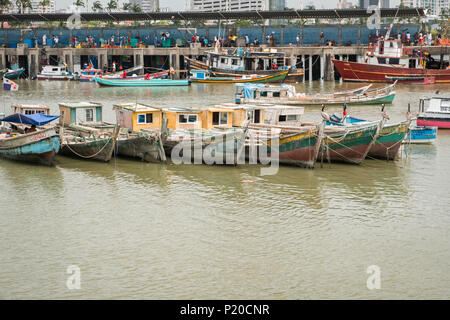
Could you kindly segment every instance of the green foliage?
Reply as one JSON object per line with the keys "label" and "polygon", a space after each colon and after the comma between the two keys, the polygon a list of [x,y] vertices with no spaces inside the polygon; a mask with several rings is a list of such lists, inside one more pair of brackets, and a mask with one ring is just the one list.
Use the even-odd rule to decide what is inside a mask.
{"label": "green foliage", "polygon": [[252,21],[248,20],[236,20],[233,25],[235,26],[248,27],[252,26],[255,24]]}

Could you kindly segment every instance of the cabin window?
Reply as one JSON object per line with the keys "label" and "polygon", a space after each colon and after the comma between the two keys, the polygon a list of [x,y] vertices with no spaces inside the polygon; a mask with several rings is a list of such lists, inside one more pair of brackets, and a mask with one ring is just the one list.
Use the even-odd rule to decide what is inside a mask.
{"label": "cabin window", "polygon": [[180,114],[179,117],[179,123],[196,123],[198,119],[198,116],[196,115],[192,115]]}
{"label": "cabin window", "polygon": [[227,120],[228,115],[227,112],[213,112],[213,119],[212,124],[215,125],[224,125],[228,124],[228,118]]}
{"label": "cabin window", "polygon": [[25,115],[31,115],[35,113],[35,111],[33,110],[25,110]]}
{"label": "cabin window", "polygon": [[280,97],[280,92],[273,92],[273,97]]}
{"label": "cabin window", "polygon": [[296,121],[297,119],[297,115],[287,115],[287,121]]}
{"label": "cabin window", "polygon": [[228,63],[228,59],[226,58],[221,58],[220,62],[224,64],[227,64]]}
{"label": "cabin window", "polygon": [[239,63],[239,59],[232,59],[232,65],[238,65]]}
{"label": "cabin window", "polygon": [[52,68],[52,71],[56,71],[54,72],[58,71],[58,68]]}
{"label": "cabin window", "polygon": [[93,109],[86,109],[85,112],[86,118],[86,122],[93,122],[94,120],[94,118],[93,113],[94,115]]}
{"label": "cabin window", "polygon": [[138,117],[138,124],[148,124],[153,123],[153,114],[149,113],[145,114],[139,114]]}
{"label": "cabin window", "polygon": [[267,92],[265,92],[261,91],[260,94],[261,97],[267,97]]}

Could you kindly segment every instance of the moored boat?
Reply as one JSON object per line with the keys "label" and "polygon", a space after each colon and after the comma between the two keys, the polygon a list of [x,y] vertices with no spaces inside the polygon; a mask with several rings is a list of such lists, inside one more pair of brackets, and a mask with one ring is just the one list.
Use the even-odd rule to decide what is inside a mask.
{"label": "moored boat", "polygon": [[147,79],[135,80],[131,79],[124,81],[125,80],[97,78],[94,80],[101,86],[105,86],[128,87],[141,87],[164,86],[188,86],[191,82],[188,80],[183,80],[161,79],[155,79],[145,80]]}
{"label": "moored boat", "polygon": [[403,141],[403,143],[407,144],[411,143],[412,144],[431,144],[435,142],[437,137],[437,132],[438,128],[436,127],[412,126],[408,134]]}
{"label": "moored boat", "polygon": [[255,75],[257,74],[249,75],[244,75],[236,77],[216,77],[209,75],[208,71],[202,70],[191,70],[191,81],[198,83],[218,83],[222,84],[233,83],[258,83],[279,82],[283,82],[287,75],[289,70],[280,71],[276,73],[269,75]]}
{"label": "moored boat", "polygon": [[95,77],[101,76],[102,74],[102,70],[98,69],[83,69],[82,71],[81,69],[81,74],[79,76],[79,81],[84,82],[93,82]]}
{"label": "moored boat", "polygon": [[12,70],[8,69],[6,73],[5,72],[4,77],[8,79],[12,79],[12,80],[20,78],[21,75],[25,72],[25,68],[17,68],[19,69]]}
{"label": "moored boat", "polygon": [[350,105],[364,105],[371,104],[392,103],[395,97],[395,87],[396,83],[380,88],[371,88],[371,85],[355,89],[331,93],[320,93],[312,95],[308,95],[296,92],[296,88],[291,85],[282,85],[278,86],[259,84],[236,84],[235,103],[258,104],[264,103],[269,104],[294,105],[304,106],[339,105],[345,104]]}
{"label": "moored boat", "polygon": [[5,122],[12,124],[19,124],[25,126],[24,132],[17,131],[12,127],[8,128],[3,125],[0,131],[0,156],[12,160],[21,161],[53,166],[55,157],[60,148],[60,138],[56,130],[55,126],[47,127],[42,127],[60,117],[41,114],[34,114],[28,115],[16,113],[0,120],[0,123]]}
{"label": "moored boat", "polygon": [[37,75],[37,79],[40,80],[72,80],[74,77],[72,73],[68,71],[66,66],[53,66],[49,65],[47,66],[43,66],[42,71]]}
{"label": "moored boat", "polygon": [[[420,99],[419,110],[420,113],[417,117],[417,126],[436,127],[440,129],[450,129],[450,97],[435,97],[428,99]],[[425,112],[425,102],[429,100],[429,106]]]}

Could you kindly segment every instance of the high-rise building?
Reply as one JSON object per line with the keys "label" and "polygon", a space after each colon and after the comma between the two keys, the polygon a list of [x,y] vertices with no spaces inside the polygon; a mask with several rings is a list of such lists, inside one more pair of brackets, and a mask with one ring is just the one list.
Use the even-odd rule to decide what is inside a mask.
{"label": "high-rise building", "polygon": [[390,8],[390,1],[388,0],[359,0],[359,5],[361,9],[365,9],[369,7],[370,6],[377,6],[381,8]]}
{"label": "high-rise building", "polygon": [[347,0],[339,0],[337,5],[338,9],[348,9],[353,8],[353,3],[351,1]]}
{"label": "high-rise building", "polygon": [[130,4],[137,4],[143,12],[155,12],[159,10],[159,0],[129,0]]}
{"label": "high-rise building", "polygon": [[[55,1],[53,0],[50,1],[48,6],[41,7],[43,6],[40,5],[41,1],[41,0],[32,0],[30,1],[31,5],[31,8],[27,8],[29,7],[22,9],[23,13],[55,13],[56,11],[55,5]],[[17,13],[20,11],[16,1],[12,1],[12,4],[8,11],[9,12],[13,13]]]}
{"label": "high-rise building", "polygon": [[409,7],[415,7],[428,9],[428,14],[435,15],[439,15],[443,9],[450,9],[450,0],[403,0],[403,4]]}
{"label": "high-rise building", "polygon": [[283,10],[286,6],[286,0],[191,0],[191,10],[196,11],[239,11],[274,10]]}

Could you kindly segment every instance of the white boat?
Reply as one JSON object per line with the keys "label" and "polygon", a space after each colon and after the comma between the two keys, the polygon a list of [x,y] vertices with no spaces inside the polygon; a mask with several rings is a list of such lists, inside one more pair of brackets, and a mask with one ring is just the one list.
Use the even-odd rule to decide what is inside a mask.
{"label": "white boat", "polygon": [[71,80],[74,78],[73,74],[69,71],[68,71],[66,66],[53,66],[47,65],[49,66],[43,66],[41,73],[38,74],[37,77],[38,80]]}
{"label": "white boat", "polygon": [[[435,97],[428,99],[421,99],[419,106],[419,114],[417,118],[417,126],[436,127],[440,129],[450,129],[450,96],[445,97]],[[429,100],[429,105],[425,112],[425,102]]]}

